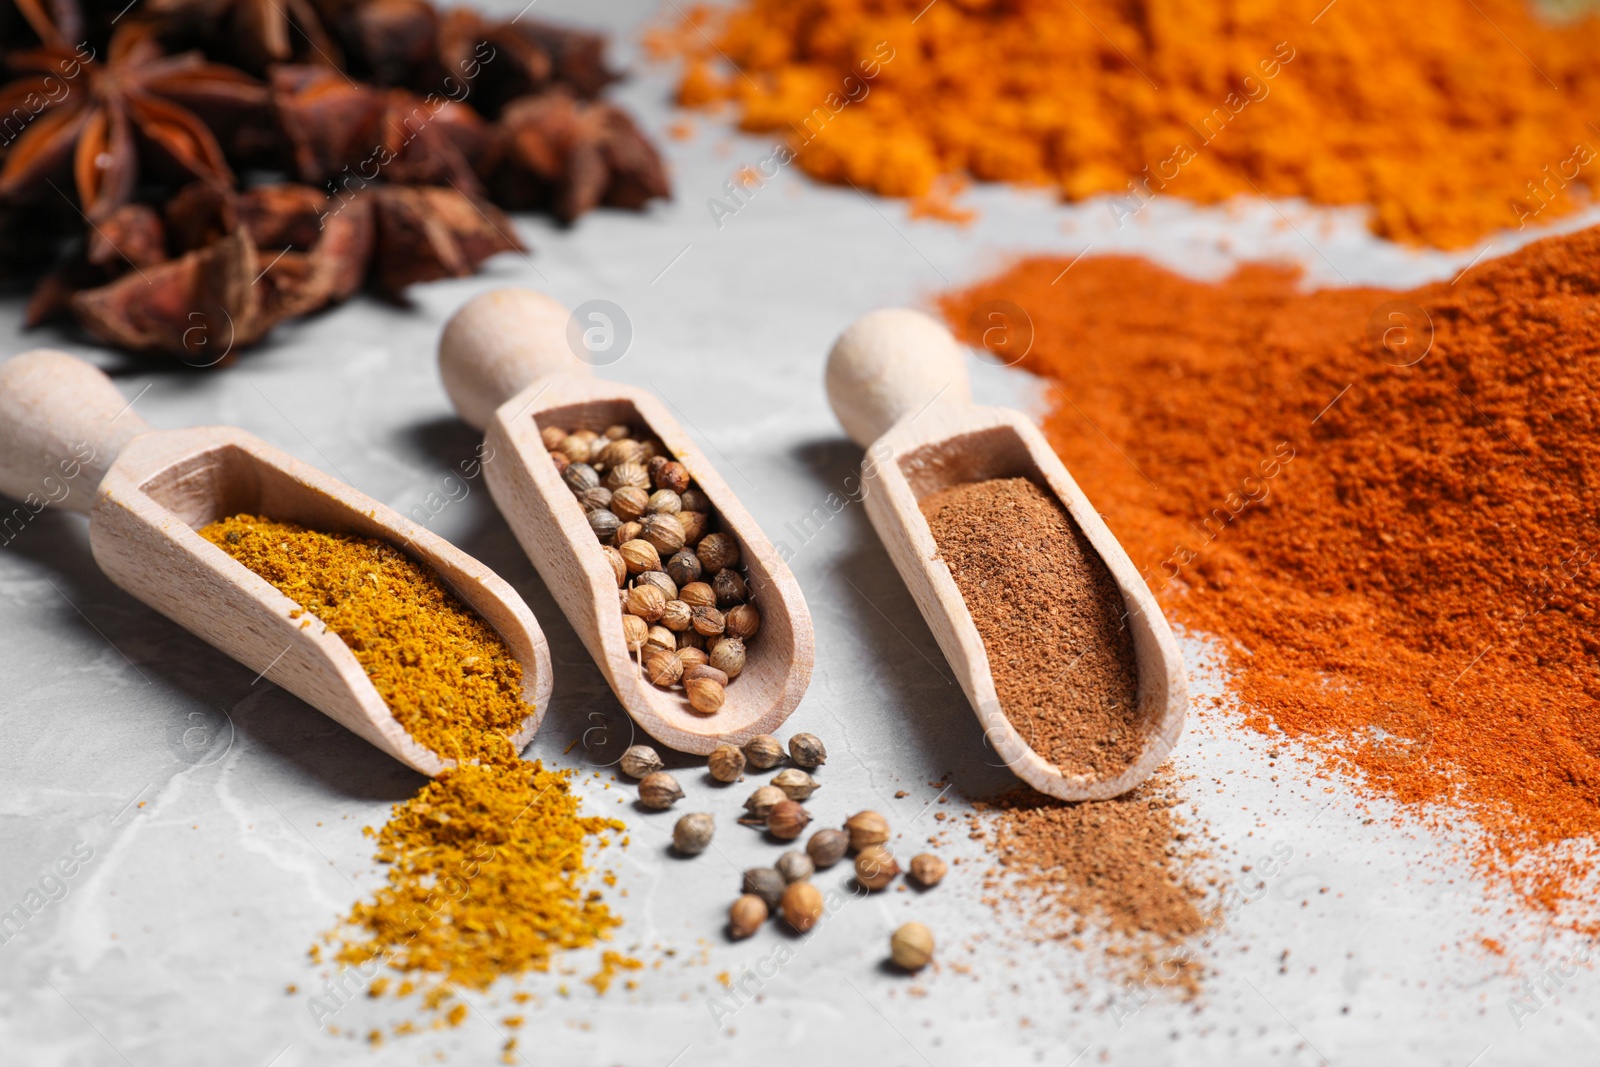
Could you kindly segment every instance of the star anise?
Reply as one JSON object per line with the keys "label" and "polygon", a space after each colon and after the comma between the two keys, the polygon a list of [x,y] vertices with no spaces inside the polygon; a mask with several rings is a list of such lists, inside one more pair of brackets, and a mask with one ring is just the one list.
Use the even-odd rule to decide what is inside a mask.
{"label": "star anise", "polygon": [[32,43],[49,46],[66,46],[83,41],[84,22],[77,0],[11,0],[0,6],[0,40],[13,47],[31,36]]}
{"label": "star anise", "polygon": [[145,166],[154,177],[198,178],[230,185],[233,176],[215,136],[188,104],[219,113],[257,111],[267,103],[265,88],[237,70],[206,62],[197,55],[164,56],[147,25],[127,24],[112,36],[104,63],[56,46],[8,57],[12,67],[27,73],[0,89],[0,114],[35,116],[11,147],[0,170],[0,200],[23,201],[49,195],[57,175],[70,168],[82,212],[93,224],[129,201]]}
{"label": "star anise", "polygon": [[481,168],[497,202],[513,209],[544,209],[567,223],[599,204],[639,210],[651,199],[670,197],[670,186],[660,156],[627,114],[611,104],[581,102],[563,93],[553,92],[513,102],[497,122]]}
{"label": "star anise", "polygon": [[142,11],[160,22],[165,33],[191,34],[215,52],[256,74],[264,74],[272,64],[294,61],[338,67],[341,63],[340,49],[325,28],[321,16],[311,0],[147,0]]}

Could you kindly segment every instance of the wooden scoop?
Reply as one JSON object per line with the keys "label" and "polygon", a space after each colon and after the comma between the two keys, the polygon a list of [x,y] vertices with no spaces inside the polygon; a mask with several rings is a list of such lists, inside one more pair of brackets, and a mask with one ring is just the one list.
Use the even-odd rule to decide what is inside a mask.
{"label": "wooden scoop", "polygon": [[[704,755],[723,742],[741,745],[756,735],[773,732],[797,706],[808,685],[814,659],[813,630],[807,606],[787,565],[717,471],[658,399],[644,390],[595,378],[568,340],[570,313],[558,303],[532,290],[499,290],[474,299],[455,314],[442,332],[439,357],[444,385],[462,419],[487,432],[484,469],[492,497],[624,708],[644,731],[675,750]],[[562,479],[540,437],[543,427],[601,430],[612,424],[644,425],[684,465],[738,543],[753,602],[761,616],[760,632],[749,642],[745,669],[727,688],[723,708],[709,716],[692,711],[682,694],[651,685],[625,643],[616,579],[576,498]]]}
{"label": "wooden scoop", "polygon": [[531,612],[511,587],[479,562],[385,506],[236,428],[220,427],[156,431],[139,417],[103,372],[65,353],[40,349],[0,364],[0,491],[36,511],[47,501],[89,514],[92,555],[112,582],[193,633],[296,695],[384,751],[424,774],[435,775],[451,764],[420,745],[397,722],[344,641],[314,620],[308,628],[294,601],[195,532],[216,520],[243,513],[386,541],[435,572],[498,632],[525,672],[524,694],[529,713],[512,741],[520,751],[535,734],[553,686],[548,645]]}
{"label": "wooden scoop", "polygon": [[[827,361],[826,384],[831,406],[850,436],[869,451],[863,466],[866,512],[958,678],[993,747],[1017,775],[1039,791],[1064,800],[1108,799],[1141,783],[1162,762],[1181,733],[1187,702],[1187,683],[1181,653],[1152,595],[1123,549],[1033,423],[1014,409],[972,406],[962,349],[942,325],[917,311],[885,308],[857,319],[837,340]],[[932,493],[961,483],[1005,477],[1025,477],[1056,495],[1106,565],[1123,596],[1138,665],[1138,722],[1146,741],[1141,755],[1114,779],[1064,774],[1024,742],[1000,705],[984,643],[918,504]]]}

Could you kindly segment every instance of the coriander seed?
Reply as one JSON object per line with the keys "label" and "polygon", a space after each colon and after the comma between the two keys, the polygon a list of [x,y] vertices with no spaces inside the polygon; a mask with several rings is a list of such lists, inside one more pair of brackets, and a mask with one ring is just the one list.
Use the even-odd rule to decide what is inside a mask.
{"label": "coriander seed", "polygon": [[637,576],[637,583],[652,585],[661,590],[669,602],[677,599],[677,586],[663,571],[656,570],[643,572]]}
{"label": "coriander seed", "polygon": [[740,940],[751,936],[759,929],[769,916],[769,906],[760,896],[753,894],[745,894],[740,897],[730,906],[728,928],[731,939]]}
{"label": "coriander seed", "polygon": [[731,567],[738,563],[740,554],[737,542],[730,534],[718,532],[706,535],[696,547],[696,552],[704,569],[713,575],[724,568]]}
{"label": "coriander seed", "polygon": [[585,463],[574,460],[562,472],[562,478],[566,485],[576,494],[600,486],[599,476],[592,467]]}
{"label": "coriander seed", "polygon": [[576,434],[570,434],[562,442],[560,448],[574,463],[588,465],[591,458],[591,449],[587,440]]}
{"label": "coriander seed", "polygon": [[711,510],[711,505],[708,497],[703,491],[696,488],[690,488],[686,490],[680,490],[680,496],[683,502],[684,511],[693,511],[708,514]]}
{"label": "coriander seed", "polygon": [[656,771],[661,770],[663,763],[658,754],[652,747],[645,745],[633,745],[625,751],[620,760],[620,769],[631,777],[641,779]]}
{"label": "coriander seed", "polygon": [[693,631],[692,627],[679,633],[677,645],[679,649],[689,648],[704,651],[705,645],[705,639]]}
{"label": "coriander seed", "polygon": [[626,562],[616,548],[610,545],[602,545],[602,553],[611,567],[619,588],[625,584],[627,576],[627,567]]}
{"label": "coriander seed", "polygon": [[[680,645],[675,653],[683,664],[685,672],[695,666],[702,666],[707,665],[707,657],[703,650],[695,647]],[[680,639],[686,635],[679,634]]]}
{"label": "coriander seed", "polygon": [[673,833],[673,845],[681,853],[692,856],[701,854],[710,844],[714,834],[714,817],[708,813],[693,813],[681,817],[675,825]]}
{"label": "coriander seed", "polygon": [[709,524],[708,516],[703,512],[697,511],[681,510],[676,516],[683,534],[685,545],[696,545],[705,537]]}
{"label": "coriander seed", "polygon": [[698,679],[703,678],[711,680],[722,686],[726,687],[729,681],[726,675],[718,669],[707,665],[685,670],[685,679]]}
{"label": "coriander seed", "polygon": [[649,622],[655,622],[662,618],[668,600],[661,590],[653,585],[639,584],[628,592],[626,608],[627,613],[641,618]]}
{"label": "coriander seed", "polygon": [[612,440],[603,447],[598,456],[599,460],[608,467],[615,467],[627,463],[637,463],[643,450],[638,442],[625,438]]}
{"label": "coriander seed", "polygon": [[867,889],[876,891],[887,887],[900,872],[898,862],[892,850],[885,844],[874,844],[863,848],[855,857],[855,873],[857,881]]}
{"label": "coriander seed", "polygon": [[657,550],[647,540],[631,539],[618,546],[620,551],[631,575],[660,569],[660,559]]}
{"label": "coriander seed", "polygon": [[912,858],[909,865],[910,876],[926,888],[932,888],[940,882],[947,872],[947,865],[938,857],[930,853],[920,853]]}
{"label": "coriander seed", "polygon": [[613,424],[606,427],[601,435],[609,441],[621,440],[630,436],[630,432],[629,427],[623,424]]}
{"label": "coriander seed", "polygon": [[638,652],[645,644],[648,637],[649,625],[641,618],[637,616],[624,614],[622,618],[622,625],[626,647],[631,652]]}
{"label": "coriander seed", "polygon": [[673,651],[657,650],[648,656],[645,660],[643,669],[646,676],[653,685],[666,688],[676,684],[683,674],[683,663]]}
{"label": "coriander seed", "polygon": [[772,785],[781,789],[790,800],[803,801],[809,798],[820,785],[806,771],[795,768],[788,768],[778,773],[772,780]]}
{"label": "coriander seed", "polygon": [[725,622],[721,612],[714,607],[702,606],[693,607],[692,618],[692,626],[695,631],[706,637],[720,635],[725,630]]}
{"label": "coriander seed", "polygon": [[643,489],[626,485],[612,492],[610,509],[623,522],[637,522],[645,513],[648,503],[648,496]]}
{"label": "coriander seed", "polygon": [[725,687],[713,679],[701,677],[684,680],[684,688],[689,704],[693,710],[702,714],[713,714],[720,710],[726,699]]}
{"label": "coriander seed", "polygon": [[813,833],[806,846],[807,853],[817,868],[828,868],[839,862],[847,853],[849,845],[849,837],[844,831],[830,828],[826,828]]}
{"label": "coriander seed", "polygon": [[740,604],[730,609],[725,615],[725,632],[742,640],[747,640],[755,636],[760,626],[760,615],[756,608],[749,604]]}
{"label": "coriander seed", "polygon": [[771,811],[777,804],[788,799],[782,790],[775,786],[768,785],[757,788],[746,801],[745,808],[750,818],[760,821],[768,819]]}
{"label": "coriander seed", "polygon": [[[746,761],[744,754],[736,747],[730,744],[724,743],[717,746],[708,756],[708,769],[713,778],[719,782],[730,783],[738,780],[744,772]],[[683,661],[679,660],[681,674]]]}
{"label": "coriander seed", "polygon": [[639,538],[642,531],[642,525],[637,521],[625,521],[619,528],[613,543],[619,546]]}
{"label": "coriander seed", "polygon": [[806,853],[796,850],[790,850],[782,853],[774,867],[787,883],[807,880],[815,873],[815,866]]}
{"label": "coriander seed", "polygon": [[826,752],[824,744],[816,735],[808,733],[798,733],[791,737],[788,747],[791,758],[798,765],[809,770],[825,764],[826,760]]}
{"label": "coriander seed", "polygon": [[668,629],[676,633],[680,633],[690,628],[692,623],[692,608],[681,600],[673,599],[668,601],[659,622]]}
{"label": "coriander seed", "polygon": [[718,606],[725,609],[744,602],[748,597],[748,588],[744,578],[732,569],[725,569],[715,573],[712,583]]}
{"label": "coriander seed", "polygon": [[745,744],[743,751],[751,766],[763,770],[770,769],[783,759],[783,748],[776,738],[770,735],[758,735]]}
{"label": "coriander seed", "polygon": [[566,430],[552,426],[542,428],[540,432],[541,440],[547,451],[559,451],[566,436]]}
{"label": "coriander seed", "polygon": [[722,672],[731,679],[739,676],[744,669],[746,658],[744,643],[737,638],[725,637],[710,651],[709,664]]}
{"label": "coriander seed", "polygon": [[744,871],[742,879],[742,892],[760,898],[770,910],[777,908],[781,899],[786,884],[780,874],[774,868],[754,868]]}
{"label": "coriander seed", "polygon": [[[647,508],[650,513],[674,516],[681,511],[681,502],[677,493],[669,489],[659,489],[650,495]],[[683,528],[679,525],[680,534]]]}
{"label": "coriander seed", "polygon": [[603,544],[613,540],[621,523],[617,516],[610,511],[603,508],[598,508],[588,512],[586,517],[589,527],[599,541]]}
{"label": "coriander seed", "polygon": [[682,463],[670,460],[661,465],[655,472],[655,484],[662,489],[669,490],[676,494],[680,494],[687,490],[690,484],[690,475]]}
{"label": "coriander seed", "polygon": [[797,932],[804,933],[812,929],[820,919],[824,911],[824,901],[821,893],[810,881],[798,881],[789,884],[783,891],[781,899],[781,908],[784,919]]}
{"label": "coriander seed", "polygon": [[596,487],[577,494],[577,499],[586,512],[602,509],[609,509],[612,497],[611,491],[603,487]]}
{"label": "coriander seed", "polygon": [[645,467],[637,462],[629,462],[615,466],[607,472],[605,484],[614,491],[626,487],[633,487],[647,490],[650,483],[649,477]]}
{"label": "coriander seed", "polygon": [[767,830],[772,836],[781,840],[793,840],[802,834],[811,820],[809,812],[798,802],[787,798],[773,805],[767,816]]}
{"label": "coriander seed", "polygon": [[889,837],[889,826],[887,820],[879,813],[869,810],[860,812],[850,817],[844,825],[844,830],[849,834],[851,849],[858,851],[870,846],[883,844]]}
{"label": "coriander seed", "polygon": [[657,625],[652,625],[649,629],[644,649],[647,654],[653,650],[676,652],[676,642],[675,635],[664,627]]}
{"label": "coriander seed", "polygon": [[664,571],[681,587],[699,581],[703,573],[697,557],[691,550],[683,549],[673,554],[666,562]]}
{"label": "coriander seed", "polygon": [[571,463],[571,461],[565,453],[558,451],[550,452],[550,457],[553,465],[559,474],[563,474]]}
{"label": "coriander seed", "polygon": [[639,800],[645,807],[657,810],[666,810],[685,795],[673,776],[663,771],[654,771],[643,778],[639,785]]}
{"label": "coriander seed", "polygon": [[647,514],[641,519],[642,531],[641,536],[655,547],[660,556],[667,557],[684,548],[684,531],[674,516],[663,514]]}
{"label": "coriander seed", "polygon": [[678,597],[693,607],[715,607],[715,594],[710,585],[703,582],[696,581],[682,585]]}
{"label": "coriander seed", "polygon": [[930,929],[919,922],[907,922],[900,927],[891,935],[890,946],[891,958],[895,964],[908,971],[918,971],[933,959],[934,941]]}

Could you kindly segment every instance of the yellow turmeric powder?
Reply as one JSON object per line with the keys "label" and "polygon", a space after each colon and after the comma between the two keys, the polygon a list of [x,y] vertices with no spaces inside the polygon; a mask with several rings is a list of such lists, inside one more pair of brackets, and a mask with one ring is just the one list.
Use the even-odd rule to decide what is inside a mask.
{"label": "yellow turmeric powder", "polygon": [[1051,186],[1071,201],[1106,193],[1119,223],[1135,215],[1156,194],[1212,204],[1235,196],[1301,197],[1322,205],[1371,205],[1371,229],[1399,241],[1457,248],[1497,230],[1546,223],[1581,206],[1600,154],[1600,20],[1592,16],[1560,26],[1542,19],[1522,0],[1417,0],[1400,8],[1373,0],[1293,3],[1079,0],[742,0],[729,10],[693,8],[685,25],[653,37],[655,50],[688,57],[678,102],[692,108],[732,101],[745,131],[782,131],[798,165],[816,178],[896,196],[925,197],[942,175]]}
{"label": "yellow turmeric powder", "polygon": [[[619,820],[580,816],[581,801],[571,790],[572,771],[552,771],[521,759],[508,740],[529,710],[521,698],[522,670],[493,629],[454,597],[435,575],[383,542],[240,515],[206,526],[200,533],[320,619],[349,646],[400,723],[423,745],[458,762],[393,810],[377,837],[376,859],[388,865],[386,884],[327,936],[336,963],[364,969],[375,961],[407,976],[394,995],[419,994],[439,1025],[460,1025],[467,1008],[451,996],[457,988],[485,989],[498,977],[547,970],[556,952],[594,945],[620,924],[589,881],[588,846],[607,847],[610,833],[626,829]],[[608,951],[592,983],[602,993],[618,970],[637,969],[639,962]],[[369,982],[368,995],[383,996],[389,983],[381,977]],[[393,1030],[398,1036],[416,1029],[405,1021]]]}

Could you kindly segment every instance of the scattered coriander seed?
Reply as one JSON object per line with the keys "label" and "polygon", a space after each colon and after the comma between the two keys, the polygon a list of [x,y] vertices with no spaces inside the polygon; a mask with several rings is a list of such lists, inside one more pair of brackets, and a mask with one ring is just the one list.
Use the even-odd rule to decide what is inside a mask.
{"label": "scattered coriander seed", "polygon": [[685,671],[685,679],[708,679],[724,687],[728,684],[729,680],[725,673],[716,668],[712,667],[708,664]]}
{"label": "scattered coriander seed", "polygon": [[627,566],[625,561],[618,550],[610,545],[602,545],[602,551],[613,572],[619,587],[625,584],[627,576]]}
{"label": "scattered coriander seed", "polygon": [[548,451],[559,451],[566,436],[565,430],[557,427],[543,427],[540,432],[541,440]]}
{"label": "scattered coriander seed", "polygon": [[663,592],[652,584],[639,584],[629,591],[626,606],[627,613],[644,619],[648,622],[656,622],[661,618],[665,610],[667,599]]}
{"label": "scattered coriander seed", "polygon": [[[725,743],[717,746],[709,755],[708,766],[712,777],[719,782],[730,783],[738,780],[744,772],[746,761],[744,754],[736,747],[730,744]],[[679,659],[681,675],[682,661]]]}
{"label": "scattered coriander seed", "polygon": [[934,940],[929,928],[919,922],[909,922],[896,929],[890,938],[890,955],[895,964],[908,971],[918,971],[932,960],[934,948]]}
{"label": "scattered coriander seed", "polygon": [[626,486],[612,491],[610,508],[622,522],[637,522],[645,513],[648,503],[648,496],[642,488]]}
{"label": "scattered coriander seed", "polygon": [[639,783],[639,800],[645,807],[657,810],[666,810],[685,795],[673,776],[663,771],[658,770],[648,774]]}
{"label": "scattered coriander seed", "polygon": [[592,467],[582,461],[572,460],[562,473],[562,477],[567,486],[576,494],[599,486],[599,477]]}
{"label": "scattered coriander seed", "polygon": [[680,633],[690,628],[692,621],[692,608],[682,600],[673,599],[668,601],[659,622],[668,629],[676,633]]}
{"label": "scattered coriander seed", "polygon": [[694,607],[715,607],[715,594],[710,585],[703,582],[684,583],[680,589],[679,598]]}
{"label": "scattered coriander seed", "polygon": [[826,828],[813,833],[806,846],[807,853],[817,868],[829,868],[839,862],[847,853],[849,845],[849,837],[844,831],[830,828]]}
{"label": "scattered coriander seed", "polygon": [[726,696],[725,686],[710,678],[697,677],[684,681],[684,688],[689,704],[693,710],[702,714],[713,714],[720,710],[725,702]]}
{"label": "scattered coriander seed", "polygon": [[809,812],[798,802],[786,798],[772,806],[767,816],[767,830],[772,836],[782,840],[793,840],[802,834],[811,820]]}
{"label": "scattered coriander seed", "polygon": [[644,673],[654,686],[669,687],[677,683],[683,672],[683,664],[674,651],[658,650],[646,658],[644,664]]}
{"label": "scattered coriander seed", "polygon": [[740,556],[738,545],[732,535],[718,532],[706,535],[695,548],[703,569],[713,574],[725,568],[734,566],[738,563]]}
{"label": "scattered coriander seed", "polygon": [[668,557],[684,548],[685,541],[683,529],[674,515],[663,514],[646,514],[641,520],[643,538],[654,546],[661,557]]}
{"label": "scattered coriander seed", "polygon": [[682,510],[675,516],[683,533],[685,545],[696,545],[705,537],[709,523],[707,514],[700,511]]}
{"label": "scattered coriander seed", "polygon": [[774,868],[754,868],[744,871],[742,881],[742,893],[755,896],[764,902],[769,909],[777,909],[786,884],[780,874]]}
{"label": "scattered coriander seed", "polygon": [[722,672],[731,679],[739,676],[743,671],[746,660],[745,644],[737,638],[726,637],[720,640],[710,653],[709,664]]}
{"label": "scattered coriander seed", "polygon": [[782,790],[775,786],[768,785],[757,788],[746,801],[745,808],[750,818],[757,820],[765,820],[769,818],[771,810],[779,803],[788,799]]}
{"label": "scattered coriander seed", "polygon": [[[651,513],[674,516],[681,511],[681,501],[677,493],[669,489],[659,489],[650,495],[647,510]],[[679,525],[680,534],[683,528]]]}
{"label": "scattered coriander seed", "polygon": [[824,744],[816,735],[809,733],[797,733],[790,738],[788,748],[792,760],[798,765],[809,770],[825,764],[826,760],[826,752]]}
{"label": "scattered coriander seed", "polygon": [[730,906],[728,927],[730,936],[737,941],[753,935],[765,922],[769,915],[769,906],[760,896],[748,893],[741,896]]}
{"label": "scattered coriander seed", "polygon": [[797,932],[804,933],[812,929],[820,919],[824,910],[824,901],[821,893],[810,881],[798,881],[789,884],[783,891],[781,899],[781,908],[784,919]]}
{"label": "scattered coriander seed", "polygon": [[782,760],[784,751],[777,739],[770,735],[758,735],[745,744],[743,751],[751,766],[763,770],[769,769]]}
{"label": "scattered coriander seed", "polygon": [[760,616],[756,608],[748,604],[741,604],[733,607],[725,615],[725,632],[731,636],[744,640],[752,638],[760,628]]}
{"label": "scattered coriander seed", "polygon": [[887,820],[879,813],[870,810],[860,812],[850,817],[843,826],[849,835],[851,849],[858,851],[870,846],[882,844],[889,839],[889,826]]}
{"label": "scattered coriander seed", "polygon": [[855,872],[857,881],[868,890],[880,890],[888,886],[900,872],[898,862],[892,850],[885,844],[872,844],[862,849],[855,858]]}
{"label": "scattered coriander seed", "polygon": [[820,785],[806,771],[795,768],[788,768],[775,775],[771,784],[783,790],[788,799],[795,801],[803,801],[809,798]]}
{"label": "scattered coriander seed", "polygon": [[[685,673],[690,667],[707,665],[707,657],[704,650],[690,646],[677,648],[676,654],[684,666]],[[685,635],[679,634],[680,639]]]}
{"label": "scattered coriander seed", "polygon": [[624,614],[622,618],[622,623],[626,647],[631,652],[638,652],[645,644],[648,638],[649,624],[637,616]]}
{"label": "scattered coriander seed", "polygon": [[647,490],[650,482],[646,468],[641,464],[634,461],[613,466],[606,474],[606,485],[614,491],[626,487],[634,487]]}
{"label": "scattered coriander seed", "polygon": [[708,497],[703,491],[695,488],[679,491],[684,510],[705,513],[710,513],[711,505]]}
{"label": "scattered coriander seed", "polygon": [[631,575],[660,569],[660,558],[656,548],[647,541],[636,539],[630,539],[618,546]]}
{"label": "scattered coriander seed", "polygon": [[815,873],[815,866],[806,853],[796,850],[790,850],[783,853],[776,862],[775,868],[787,884],[808,879]]}
{"label": "scattered coriander seed", "polygon": [[910,876],[926,888],[932,888],[940,882],[947,872],[947,865],[938,857],[930,853],[920,853],[912,858],[909,865]]}
{"label": "scattered coriander seed", "polygon": [[699,581],[703,572],[696,555],[687,549],[683,549],[670,556],[665,565],[666,572],[680,587]]}
{"label": "scattered coriander seed", "polygon": [[687,490],[690,484],[690,476],[684,465],[676,461],[669,461],[662,464],[655,472],[655,483],[661,488],[680,494]]}
{"label": "scattered coriander seed", "polygon": [[725,609],[744,602],[748,597],[748,587],[743,577],[736,570],[724,569],[714,574],[712,585],[717,598],[718,606]]}
{"label": "scattered coriander seed", "polygon": [[620,769],[631,777],[641,779],[661,769],[663,764],[658,754],[652,747],[645,745],[635,745],[628,748],[623,754],[620,760]]}
{"label": "scattered coriander seed", "polygon": [[713,816],[708,813],[693,813],[681,817],[675,825],[673,833],[673,845],[681,853],[692,856],[701,854],[710,844],[714,834],[715,825]]}

